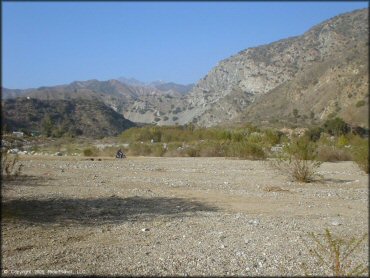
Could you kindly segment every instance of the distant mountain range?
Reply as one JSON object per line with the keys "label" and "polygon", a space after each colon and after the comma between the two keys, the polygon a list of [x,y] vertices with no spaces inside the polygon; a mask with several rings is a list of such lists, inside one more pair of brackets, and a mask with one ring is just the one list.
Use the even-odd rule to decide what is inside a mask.
{"label": "distant mountain range", "polygon": [[[154,123],[158,122],[158,117],[164,116],[164,113],[170,114],[171,109],[178,109],[177,106],[181,106],[185,95],[189,92],[193,85],[182,85],[174,83],[158,82],[148,84],[132,79],[126,79],[120,78],[121,81],[113,79],[106,81],[91,80],[85,81],[76,81],[69,84],[49,87],[42,87],[35,89],[17,90],[2,88],[2,99],[17,98],[33,98],[46,101],[49,100],[63,100],[84,99],[100,101],[104,103],[115,111],[123,115],[132,121],[142,123]],[[171,118],[167,122],[174,125],[175,121]]]}
{"label": "distant mountain range", "polygon": [[[66,85],[23,90],[2,89],[3,111],[9,110],[8,99],[18,102],[28,98],[46,102],[60,100],[67,101],[83,100],[100,103],[132,122],[165,125],[194,123],[201,126],[228,125],[246,122],[258,124],[277,125],[293,124],[302,126],[321,122],[337,116],[341,117],[350,124],[368,127],[368,57],[369,43],[368,8],[340,15],[315,26],[302,35],[282,40],[269,44],[243,50],[231,57],[222,61],[195,85],[183,85],[162,81],[147,83],[131,78],[122,77],[106,81],[91,80],[85,81],[76,81]],[[8,123],[12,123],[12,116],[7,113]]]}

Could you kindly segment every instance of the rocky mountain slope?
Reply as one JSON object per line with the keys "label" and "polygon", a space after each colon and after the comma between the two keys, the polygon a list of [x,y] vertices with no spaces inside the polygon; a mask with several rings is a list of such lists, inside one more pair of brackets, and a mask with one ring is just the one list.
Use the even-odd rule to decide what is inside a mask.
{"label": "rocky mountain slope", "polygon": [[134,123],[126,119],[120,114],[116,112],[102,102],[92,99],[91,100],[78,98],[71,100],[63,100],[59,99],[47,100],[20,98],[15,99],[9,99],[2,101],[2,124],[5,129],[10,131],[19,130],[24,130],[30,132],[36,132],[59,137],[68,134],[74,136],[82,135],[89,137],[97,138],[117,135],[126,129],[134,126]]}
{"label": "rocky mountain slope", "polygon": [[169,83],[159,82],[147,84],[141,82],[133,79],[120,79],[123,81],[119,81],[114,79],[106,81],[91,80],[85,81],[76,81],[66,85],[53,86],[49,87],[41,87],[36,89],[16,90],[2,88],[2,99],[15,98],[28,98],[44,100],[70,100],[78,98],[80,99],[95,100],[101,101],[126,118],[139,123],[147,123],[174,124],[177,119],[175,116],[177,112],[183,109],[184,97],[193,85],[182,85],[174,83]]}
{"label": "rocky mountain slope", "polygon": [[285,39],[265,45],[246,49],[229,58],[222,61],[195,85],[179,85],[174,83],[154,82],[147,84],[134,79],[121,78],[104,81],[91,80],[87,81],[77,81],[67,85],[24,90],[2,90],[3,98],[14,97],[29,97],[44,100],[81,98],[101,101],[126,118],[134,122],[164,125],[195,123],[202,126],[227,125],[248,122],[257,124],[282,125],[288,124],[305,125],[322,122],[329,118],[339,116],[352,125],[368,127],[368,69],[368,9],[362,9],[335,17],[315,26],[300,36]]}
{"label": "rocky mountain slope", "polygon": [[179,116],[179,124],[194,122],[204,126],[243,121],[257,122],[296,121],[309,119],[319,121],[335,116],[340,116],[351,123],[367,126],[368,92],[368,9],[363,9],[335,17],[312,28],[301,36],[286,39],[269,44],[244,50],[233,56],[222,61],[205,76],[194,88],[186,99],[190,106],[194,107],[191,111],[185,110]]}

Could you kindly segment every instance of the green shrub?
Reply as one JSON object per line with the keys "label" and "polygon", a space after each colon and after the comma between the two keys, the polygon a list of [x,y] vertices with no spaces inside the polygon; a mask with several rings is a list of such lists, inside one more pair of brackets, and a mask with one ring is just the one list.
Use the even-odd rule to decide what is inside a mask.
{"label": "green shrub", "polygon": [[199,157],[200,155],[200,149],[196,146],[188,146],[190,147],[186,147],[185,150],[186,155],[190,157]]}
{"label": "green shrub", "polygon": [[266,158],[266,154],[262,148],[262,147],[256,144],[244,142],[240,143],[232,143],[228,145],[226,154],[230,157],[236,157],[244,159],[258,160],[262,160]]}
{"label": "green shrub", "polygon": [[83,150],[84,157],[85,156],[98,156],[99,154],[99,150],[95,147],[89,147],[91,148],[87,148]]}
{"label": "green shrub", "polygon": [[323,128],[319,127],[314,127],[309,129],[305,132],[305,136],[309,138],[309,140],[315,142],[319,140],[322,132],[323,132]]}
{"label": "green shrub", "polygon": [[89,148],[88,149],[84,149],[83,152],[84,156],[92,156],[93,154],[92,150]]}
{"label": "green shrub", "polygon": [[226,153],[225,146],[225,145],[219,142],[210,141],[205,143],[200,146],[200,156],[205,157],[221,157],[225,156],[225,151]]}
{"label": "green shrub", "polygon": [[352,141],[352,155],[353,159],[357,164],[364,172],[368,174],[369,172],[369,150],[368,139],[364,139],[356,136]]}
{"label": "green shrub", "polygon": [[129,147],[128,153],[131,155],[138,155],[147,156],[151,154],[151,149],[149,145],[144,143],[131,143]]}
{"label": "green shrub", "polygon": [[317,144],[321,146],[322,145],[326,145],[333,146],[333,141],[331,140],[331,136],[327,133],[323,133],[325,132],[321,133],[320,138],[317,142]]}
{"label": "green shrub", "polygon": [[366,102],[364,101],[366,100],[361,100],[356,103],[356,107],[360,107],[364,106]]}
{"label": "green shrub", "polygon": [[266,145],[266,146],[270,147],[272,146],[280,143],[280,140],[282,136],[282,132],[281,134],[280,132],[268,129],[268,130],[265,131],[263,139]]}
{"label": "green shrub", "polygon": [[151,155],[157,157],[162,157],[166,152],[166,150],[164,149],[162,144],[152,144],[151,149]]}
{"label": "green shrub", "polygon": [[337,139],[337,146],[339,147],[343,147],[349,144],[349,140],[346,136],[342,135]]}
{"label": "green shrub", "polygon": [[251,143],[257,144],[262,142],[262,135],[259,133],[254,133],[250,134],[247,138],[247,141]]}
{"label": "green shrub", "polygon": [[324,130],[330,134],[331,135],[338,136],[346,134],[350,131],[350,129],[347,123],[342,120],[342,119],[337,117],[334,119],[330,119],[325,122],[323,126]]}
{"label": "green shrub", "polygon": [[284,147],[282,152],[278,155],[277,159],[271,160],[270,162],[271,166],[281,171],[289,176],[294,180],[300,182],[305,182],[305,183],[313,181],[317,176],[318,178],[317,170],[320,166],[322,162],[317,160],[317,148],[314,143],[309,141],[305,136],[301,138],[293,138],[291,142]]}

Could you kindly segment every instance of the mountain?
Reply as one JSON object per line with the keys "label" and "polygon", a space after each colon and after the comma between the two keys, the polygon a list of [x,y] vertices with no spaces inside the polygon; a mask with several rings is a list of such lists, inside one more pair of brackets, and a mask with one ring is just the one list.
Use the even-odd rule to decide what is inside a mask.
{"label": "mountain", "polygon": [[170,91],[177,92],[183,95],[189,93],[194,86],[194,84],[183,85],[174,83],[172,82],[165,82],[161,83],[154,83],[156,84],[151,83],[152,86],[161,91],[169,92]]}
{"label": "mountain", "polygon": [[191,122],[206,126],[247,121],[257,123],[268,122],[272,123],[281,122],[291,122],[306,123],[314,121],[321,121],[338,115],[350,123],[368,127],[368,18],[368,9],[364,9],[337,16],[312,28],[302,35],[278,41],[267,45],[246,49],[231,57],[222,61],[194,86],[193,90],[188,94],[186,100],[191,110],[184,110],[178,115],[180,124]]}
{"label": "mountain", "polygon": [[120,77],[116,79],[118,80],[118,81],[127,85],[132,86],[146,86],[148,85],[144,82],[138,80],[134,78],[130,78]]}
{"label": "mountain", "polygon": [[195,123],[201,126],[229,125],[247,122],[265,125],[297,125],[302,126],[319,123],[334,117],[340,117],[352,125],[368,127],[368,111],[369,107],[368,94],[368,61],[369,39],[368,8],[337,16],[313,27],[302,35],[281,40],[268,44],[246,49],[220,62],[195,85],[180,85],[175,83],[160,81],[145,83],[132,78],[122,78],[103,81],[94,80],[76,81],[66,85],[23,90],[2,89],[3,98],[33,98],[41,100],[63,100],[84,99],[103,103],[133,122],[166,125]]}
{"label": "mountain", "polygon": [[186,94],[191,91],[191,90],[194,86],[194,84],[183,85],[172,82],[166,82],[161,80],[159,81],[155,81],[148,83],[143,82],[138,80],[134,78],[129,78],[121,77],[117,79],[117,80],[125,84],[130,86],[143,87],[154,88],[164,93],[171,93],[169,92],[175,93],[173,94],[179,93],[183,95]]}
{"label": "mountain", "polygon": [[[2,98],[5,99],[18,97],[25,98],[33,98],[43,100],[71,100],[77,98],[81,98],[89,100],[98,100],[103,102],[117,112],[122,114],[126,118],[132,121],[140,123],[175,124],[177,119],[176,114],[179,111],[185,109],[183,106],[183,99],[187,92],[191,89],[193,85],[182,85],[174,83],[156,82],[155,84],[141,85],[137,84],[144,84],[134,79],[128,79],[130,84],[126,84],[114,79],[105,81],[99,81],[94,79],[86,81],[76,81],[66,85],[53,86],[49,87],[42,87],[35,89],[19,90],[15,90],[4,88],[2,90]],[[138,85],[131,85],[134,83]]]}
{"label": "mountain", "polygon": [[30,132],[37,132],[57,136],[68,134],[73,136],[80,135],[88,137],[98,138],[117,135],[126,129],[136,125],[125,118],[102,102],[96,100],[83,98],[77,98],[73,100],[51,99],[53,100],[43,100],[32,98],[17,98],[15,99],[9,99],[2,101],[2,124],[5,129],[10,131],[23,130]]}

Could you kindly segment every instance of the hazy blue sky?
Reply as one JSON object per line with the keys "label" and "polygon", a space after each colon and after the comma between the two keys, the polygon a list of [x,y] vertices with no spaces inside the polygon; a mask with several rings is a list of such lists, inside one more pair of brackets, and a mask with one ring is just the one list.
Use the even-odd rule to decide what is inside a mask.
{"label": "hazy blue sky", "polygon": [[247,48],[272,42],[284,38],[302,34],[314,25],[339,14],[368,6],[367,2],[351,2],[235,2],[136,2],[46,2],[30,3],[2,2],[2,86],[9,88],[26,88],[70,83],[75,80],[86,80],[91,79],[106,80],[122,76],[135,78],[144,81],[163,80],[186,84],[196,82],[221,60]]}

